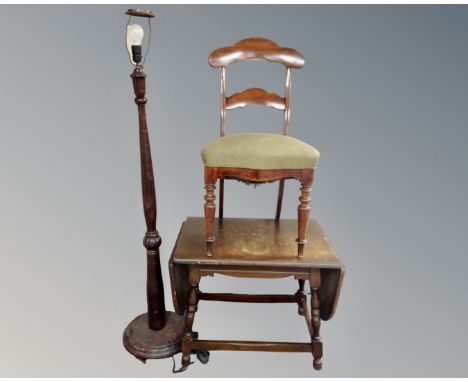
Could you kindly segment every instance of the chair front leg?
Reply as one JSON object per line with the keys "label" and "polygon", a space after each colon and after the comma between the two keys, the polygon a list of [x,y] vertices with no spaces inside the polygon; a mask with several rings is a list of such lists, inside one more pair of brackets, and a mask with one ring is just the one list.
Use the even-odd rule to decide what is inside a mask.
{"label": "chair front leg", "polygon": [[214,232],[214,224],[216,207],[215,202],[216,178],[216,168],[205,167],[205,188],[206,192],[204,197],[205,201],[204,207],[205,219],[205,231],[207,247],[207,256],[212,256],[213,248],[212,250],[214,239],[215,241]]}
{"label": "chair front leg", "polygon": [[306,238],[306,234],[309,216],[310,210],[310,205],[309,205],[311,198],[310,198],[312,179],[301,180],[301,195],[299,199],[300,203],[298,207],[298,236],[297,240],[298,244],[298,255],[299,257],[303,255],[304,246],[307,242]]}

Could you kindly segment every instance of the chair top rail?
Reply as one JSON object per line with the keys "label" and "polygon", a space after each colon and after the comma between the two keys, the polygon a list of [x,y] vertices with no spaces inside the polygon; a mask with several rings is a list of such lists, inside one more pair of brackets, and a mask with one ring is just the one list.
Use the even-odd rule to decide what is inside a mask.
{"label": "chair top rail", "polygon": [[274,42],[265,38],[254,37],[241,40],[230,46],[220,48],[213,51],[209,56],[209,65],[215,68],[220,67],[225,67],[232,63],[257,60],[263,60],[282,64],[289,68],[302,68],[305,61],[301,53],[294,49],[285,47],[280,47]]}

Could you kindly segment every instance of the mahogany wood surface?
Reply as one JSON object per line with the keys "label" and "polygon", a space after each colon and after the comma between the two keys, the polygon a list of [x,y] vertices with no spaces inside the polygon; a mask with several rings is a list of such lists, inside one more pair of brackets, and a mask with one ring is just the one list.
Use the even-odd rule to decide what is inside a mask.
{"label": "mahogany wood surface", "polygon": [[140,147],[141,178],[144,213],[147,230],[144,238],[143,243],[147,251],[147,293],[148,315],[149,327],[154,330],[162,329],[165,325],[166,321],[166,315],[163,285],[161,270],[159,248],[161,244],[161,239],[156,228],[157,210],[155,188],[151,152],[148,133],[145,107],[147,100],[145,96],[146,90],[146,76],[141,67],[137,66],[131,76],[133,84],[135,96],[135,102],[138,108]]}
{"label": "mahogany wood surface", "polygon": [[300,203],[298,210],[298,235],[297,239],[298,245],[298,255],[300,258],[303,254],[304,246],[307,242],[306,237],[306,232],[310,210],[310,204],[311,182],[303,181],[301,184],[301,195],[299,199]]}
{"label": "mahogany wood surface", "polygon": [[304,311],[302,303],[302,299],[305,299],[306,297],[305,288],[304,290],[305,284],[305,280],[303,280],[299,279],[298,281],[299,287],[296,293],[297,298],[299,302],[298,303],[298,314],[300,315],[304,315]]}
{"label": "mahogany wood surface", "polygon": [[305,60],[301,53],[294,49],[279,46],[274,42],[264,38],[256,37],[252,37],[241,40],[230,46],[220,48],[213,51],[209,56],[209,64],[213,67],[225,67],[232,63],[255,60],[265,60],[285,65],[286,67],[297,68],[301,68],[304,64]]}
{"label": "mahogany wood surface", "polygon": [[244,294],[222,293],[206,293],[200,292],[198,295],[199,300],[214,301],[236,302],[249,303],[296,303],[300,302],[298,295],[254,295]]}
{"label": "mahogany wood surface", "polygon": [[209,167],[205,166],[205,182],[213,183],[218,179],[241,179],[253,183],[262,183],[273,182],[278,180],[293,179],[307,183],[312,182],[314,173],[314,169],[255,169],[245,168],[223,167]]}
{"label": "mahogany wood surface", "polygon": [[240,92],[236,93],[226,98],[226,103],[225,107],[228,111],[239,107],[243,107],[249,104],[257,104],[272,107],[276,109],[283,110],[285,109],[285,99],[277,94],[275,93],[270,93],[261,88],[250,88]]}
{"label": "mahogany wood surface", "polygon": [[312,345],[308,343],[280,342],[252,341],[236,341],[232,340],[228,341],[222,340],[195,340],[192,346],[192,349],[197,350],[217,350],[252,351],[294,352],[312,352]]}
{"label": "mahogany wood surface", "polygon": [[[185,331],[185,319],[178,314],[165,310],[163,283],[162,279],[159,248],[161,244],[161,239],[156,227],[157,213],[155,185],[149,139],[148,134],[145,106],[147,101],[145,96],[146,90],[145,82],[146,76],[141,65],[137,65],[131,75],[135,96],[135,102],[138,108],[140,146],[141,176],[144,213],[147,229],[143,241],[147,254],[147,299],[148,309],[147,313],[139,315],[130,322],[124,330],[123,339],[124,348],[144,363],[148,359],[167,358],[181,351],[181,341]],[[183,274],[184,270],[178,269]]]}
{"label": "mahogany wood surface", "polygon": [[180,236],[176,243],[174,250],[174,255],[178,263],[191,264],[222,265],[242,265],[272,267],[314,267],[338,269],[342,269],[342,264],[327,236],[316,220],[309,221],[305,236],[308,242],[302,257],[296,257],[296,245],[294,239],[297,233],[297,227],[295,219],[282,219],[278,222],[272,219],[226,218],[220,220],[215,218],[214,233],[218,239],[214,242],[214,254],[211,258],[206,256],[204,242],[204,219],[200,217],[188,217],[180,231]]}

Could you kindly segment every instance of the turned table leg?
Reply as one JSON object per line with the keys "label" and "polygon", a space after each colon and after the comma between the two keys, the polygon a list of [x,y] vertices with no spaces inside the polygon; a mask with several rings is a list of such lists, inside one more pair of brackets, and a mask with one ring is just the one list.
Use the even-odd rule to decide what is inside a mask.
{"label": "turned table leg", "polygon": [[299,288],[296,293],[296,295],[298,299],[298,314],[302,316],[304,315],[304,311],[302,307],[302,298],[305,297],[306,297],[305,291],[304,290],[305,280],[300,279],[298,280]]}
{"label": "turned table leg", "polygon": [[310,211],[310,207],[309,203],[311,199],[310,197],[312,180],[301,182],[301,195],[299,199],[300,203],[298,207],[298,236],[297,240],[298,244],[298,256],[302,256],[304,248],[304,246],[307,242],[306,237],[306,233]]}
{"label": "turned table leg", "polygon": [[314,359],[313,363],[314,369],[319,370],[322,368],[322,361],[323,351],[321,339],[320,334],[320,303],[318,293],[318,288],[313,288],[312,286],[311,291],[312,296],[311,301],[311,309],[313,333],[312,342],[312,351]]}
{"label": "turned table leg", "polygon": [[197,310],[198,298],[198,286],[200,277],[197,270],[192,270],[191,268],[189,278],[191,287],[189,292],[185,325],[185,332],[184,336],[182,340],[182,366],[187,367],[190,363],[190,356],[192,348],[192,342],[194,338],[198,337],[198,335],[192,331],[195,314]]}

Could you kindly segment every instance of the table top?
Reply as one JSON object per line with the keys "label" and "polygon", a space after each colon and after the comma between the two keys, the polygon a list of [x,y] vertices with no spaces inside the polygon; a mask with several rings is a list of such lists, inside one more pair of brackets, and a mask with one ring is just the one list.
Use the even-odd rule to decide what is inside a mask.
{"label": "table top", "polygon": [[306,237],[308,241],[304,248],[304,253],[302,257],[297,257],[297,221],[293,219],[281,219],[278,223],[271,219],[224,218],[221,223],[216,218],[215,229],[215,238],[213,256],[209,258],[206,253],[204,218],[200,217],[188,217],[182,225],[169,262],[172,295],[175,310],[179,314],[184,314],[187,304],[187,298],[190,285],[188,280],[190,267],[196,265],[213,269],[217,266],[234,266],[238,271],[241,266],[249,269],[283,267],[291,268],[298,267],[301,272],[306,268],[320,268],[321,280],[321,286],[319,290],[320,302],[320,315],[323,320],[329,320],[334,314],[338,301],[345,270],[343,265],[326,235],[316,220],[309,221]]}
{"label": "table top", "polygon": [[206,252],[204,217],[188,217],[182,226],[174,249],[173,256],[174,263],[187,264],[200,264],[266,266],[311,267],[344,269],[343,265],[326,235],[316,220],[309,220],[306,236],[307,242],[302,258],[297,256],[297,219],[282,219],[278,222],[272,219],[225,218],[220,221],[216,218],[215,225],[215,240],[213,246],[213,257],[207,257]]}

